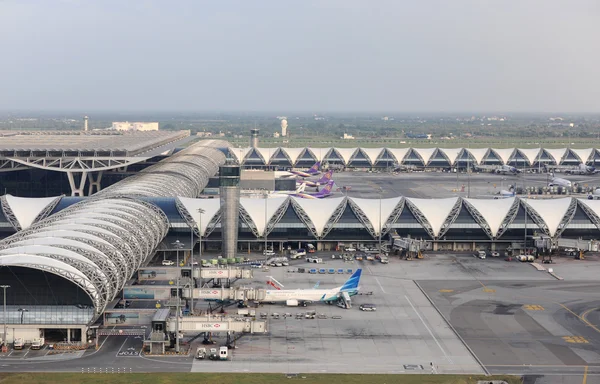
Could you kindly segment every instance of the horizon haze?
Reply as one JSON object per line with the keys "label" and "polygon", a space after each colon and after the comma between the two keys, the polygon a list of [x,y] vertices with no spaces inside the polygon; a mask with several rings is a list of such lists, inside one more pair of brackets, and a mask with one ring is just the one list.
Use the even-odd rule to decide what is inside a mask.
{"label": "horizon haze", "polygon": [[483,2],[475,0],[409,2],[405,1],[310,0],[283,2],[272,0],[251,2],[227,0],[216,2],[183,0],[177,2],[108,0],[100,2],[77,1],[0,0],[0,46],[3,52],[0,69],[3,79],[0,110],[158,111],[219,111],[346,112],[449,113],[471,112],[600,113],[600,72],[595,68],[600,60],[597,39],[600,34],[600,2],[590,0],[567,2],[552,0]]}

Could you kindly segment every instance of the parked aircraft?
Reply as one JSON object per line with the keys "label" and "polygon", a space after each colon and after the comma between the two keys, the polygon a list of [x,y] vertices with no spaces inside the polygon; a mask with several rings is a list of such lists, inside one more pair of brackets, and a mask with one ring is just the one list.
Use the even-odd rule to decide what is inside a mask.
{"label": "parked aircraft", "polygon": [[553,177],[549,183],[548,186],[555,186],[566,187],[570,187],[572,186],[572,182],[568,180],[563,178],[559,178]]}
{"label": "parked aircraft", "polygon": [[305,171],[293,171],[295,170],[290,171],[291,173],[301,177],[304,178],[314,176],[320,174],[320,170],[321,162],[317,161],[309,170]]}
{"label": "parked aircraft", "polygon": [[329,289],[320,289],[316,288],[310,289],[300,289],[282,290],[284,289],[267,290],[264,301],[269,302],[286,302],[289,300],[296,300],[299,302],[315,302],[319,301],[326,302],[334,302],[340,300],[345,293],[349,296],[353,296],[357,294],[359,290],[359,283],[362,271],[362,269],[358,269],[342,286]]}
{"label": "parked aircraft", "polygon": [[271,192],[269,196],[277,197],[279,195],[294,195],[304,193],[306,187],[306,183],[301,183],[303,184],[297,185],[297,189],[294,191],[279,191]]}
{"label": "parked aircraft", "polygon": [[583,163],[581,163],[575,168],[571,169],[567,169],[566,168],[565,173],[569,174],[582,175],[589,175],[598,173],[598,169],[597,171],[594,166],[588,166]]}
{"label": "parked aircraft", "polygon": [[296,193],[292,194],[292,196],[303,198],[312,199],[318,199],[325,198],[331,195],[332,190],[335,182],[331,179],[319,192],[311,193],[304,192]]}
{"label": "parked aircraft", "polygon": [[588,199],[591,200],[600,200],[600,188],[596,188],[592,193],[588,195]]}
{"label": "parked aircraft", "polygon": [[479,166],[474,166],[475,169],[479,171],[485,171],[492,172],[498,174],[517,174],[522,172],[518,169],[514,167],[507,165],[477,165]]}
{"label": "parked aircraft", "polygon": [[321,185],[325,184],[331,180],[334,171],[332,170],[328,170],[319,180],[315,181],[297,179],[297,185],[304,183],[306,186],[311,187],[317,187]]}
{"label": "parked aircraft", "polygon": [[516,193],[515,192],[514,186],[510,185],[508,190],[502,190],[498,193],[500,194],[494,199],[501,199],[506,198],[515,197]]}

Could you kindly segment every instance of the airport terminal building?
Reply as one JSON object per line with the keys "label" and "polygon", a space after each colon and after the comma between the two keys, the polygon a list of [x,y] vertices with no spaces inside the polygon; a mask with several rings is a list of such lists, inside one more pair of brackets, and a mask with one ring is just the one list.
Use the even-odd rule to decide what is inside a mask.
{"label": "airport terminal building", "polygon": [[550,159],[557,164],[595,162],[598,150],[540,150],[534,156],[533,150],[455,149],[453,158],[443,149],[323,149],[317,156],[316,149],[271,148],[268,155],[261,148],[252,148],[239,158],[226,140],[204,140],[181,150],[165,148],[174,137],[163,137],[140,153],[120,154],[120,160],[96,159],[94,153],[79,162],[58,161],[55,156],[66,156],[64,147],[61,155],[39,150],[37,160],[24,160],[7,149],[1,164],[9,168],[32,167],[53,172],[83,173],[82,184],[70,183],[83,193],[86,175],[99,171],[116,173],[127,164],[146,163],[138,172],[103,188],[89,196],[27,198],[5,195],[0,198],[0,281],[7,286],[7,312],[0,315],[9,326],[5,339],[38,337],[40,330],[67,329],[68,340],[85,340],[85,333],[118,298],[124,286],[134,278],[138,269],[149,262],[161,247],[167,249],[175,238],[197,245],[201,236],[204,250],[221,250],[225,216],[237,216],[237,251],[262,250],[266,246],[281,250],[288,246],[295,248],[309,242],[324,250],[388,239],[391,234],[429,240],[432,251],[450,250],[463,251],[481,248],[502,249],[536,233],[551,236],[598,238],[600,234],[600,201],[571,198],[478,200],[465,198],[423,199],[400,196],[380,199],[367,199],[342,196],[319,200],[282,196],[240,198],[237,213],[218,198],[198,198],[222,165],[236,160],[248,168],[258,155],[263,167],[281,161],[282,166],[302,167],[317,160],[338,161],[346,166],[364,163],[373,166],[394,162],[404,164],[415,159],[428,164],[442,156],[449,165],[465,157],[479,161],[512,161],[516,159]]}

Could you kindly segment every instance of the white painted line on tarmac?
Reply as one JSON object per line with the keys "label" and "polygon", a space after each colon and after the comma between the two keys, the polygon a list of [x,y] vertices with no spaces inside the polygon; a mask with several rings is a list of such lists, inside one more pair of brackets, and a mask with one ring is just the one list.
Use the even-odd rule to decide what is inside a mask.
{"label": "white painted line on tarmac", "polygon": [[431,330],[427,325],[421,316],[408,297],[405,294],[405,297],[408,302],[423,324],[440,349],[448,361],[452,364],[454,364],[452,360],[447,354]]}
{"label": "white painted line on tarmac", "polygon": [[[375,280],[379,286],[381,290],[384,294],[387,294],[381,284],[379,280],[376,276],[373,276]],[[373,274],[368,265],[367,264],[367,269],[372,276]]]}
{"label": "white painted line on tarmac", "polygon": [[123,343],[117,352],[118,353],[114,356],[119,357],[119,353],[127,341],[128,340],[128,336],[127,336]]}

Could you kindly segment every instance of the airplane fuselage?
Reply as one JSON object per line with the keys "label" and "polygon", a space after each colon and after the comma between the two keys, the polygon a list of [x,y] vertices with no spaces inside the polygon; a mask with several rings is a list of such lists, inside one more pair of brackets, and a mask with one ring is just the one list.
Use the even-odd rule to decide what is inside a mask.
{"label": "airplane fuselage", "polygon": [[[284,302],[288,300],[309,301],[315,302],[320,301],[328,302],[329,301],[337,301],[340,296],[340,288],[335,288],[333,289],[307,289],[285,290],[268,290],[266,293],[265,301],[270,302]],[[356,295],[357,291],[347,291],[350,296]]]}

